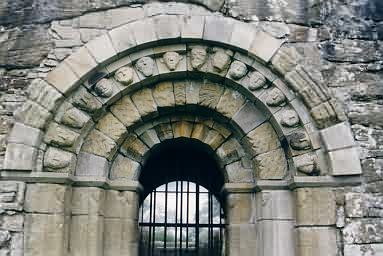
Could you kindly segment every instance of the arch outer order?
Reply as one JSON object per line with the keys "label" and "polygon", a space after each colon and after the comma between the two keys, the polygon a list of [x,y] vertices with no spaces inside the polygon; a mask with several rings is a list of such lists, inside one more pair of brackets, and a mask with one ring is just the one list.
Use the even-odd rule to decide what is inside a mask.
{"label": "arch outer order", "polygon": [[[136,61],[141,57],[147,55],[156,57],[167,51],[175,51],[183,54],[186,50],[186,42],[198,43],[205,42],[221,47],[225,47],[236,53],[232,57],[248,65],[284,93],[286,98],[290,100],[296,96],[297,100],[291,104],[295,109],[302,120],[311,119],[313,128],[319,128],[324,147],[325,153],[329,161],[330,171],[334,176],[360,174],[361,170],[356,155],[356,148],[348,125],[341,109],[326,87],[313,79],[309,72],[299,64],[300,55],[280,39],[276,39],[258,28],[228,18],[212,16],[172,16],[162,15],[155,17],[136,21],[111,30],[106,34],[88,43],[66,59],[56,68],[48,74],[44,82],[35,82],[31,88],[29,99],[16,114],[16,119],[22,125],[16,124],[8,141],[7,151],[4,164],[4,170],[31,170],[36,169],[36,155],[39,149],[41,141],[41,135],[52,115],[62,102],[66,103],[75,90],[85,89],[88,78],[97,70],[107,73],[114,72],[114,66]],[[241,84],[227,76],[207,70],[188,70],[188,63],[182,63],[182,67],[174,71],[167,70],[157,60],[157,74],[151,77],[136,77],[138,84],[142,85],[154,82],[159,79],[181,77],[197,75],[202,71],[206,78],[223,79],[225,84],[239,85],[238,90],[249,90]],[[101,100],[103,105],[107,105],[120,96],[119,92],[112,100]],[[347,134],[341,142],[333,138],[338,134]],[[26,138],[21,134],[29,129],[34,136]],[[173,48],[166,48],[169,43],[176,44]],[[349,164],[344,160],[344,155],[349,156]],[[283,76],[279,78],[272,70],[276,71]]]}
{"label": "arch outer order", "polygon": [[[9,136],[1,179],[26,181],[30,183],[56,183],[52,184],[28,184],[26,196],[29,201],[25,208],[27,215],[25,250],[42,254],[51,243],[50,255],[65,255],[66,246],[64,241],[68,242],[73,255],[118,255],[137,250],[137,237],[127,231],[136,229],[137,193],[141,186],[133,176],[149,150],[150,139],[157,137],[161,142],[158,131],[167,127],[173,135],[192,138],[195,130],[206,130],[206,137],[196,137],[214,149],[226,171],[227,183],[224,190],[227,194],[229,255],[253,255],[255,249],[259,255],[282,255],[281,247],[286,255],[294,255],[294,224],[296,220],[298,242],[304,240],[305,234],[313,237],[325,234],[323,244],[334,244],[333,213],[334,195],[329,187],[358,184],[361,170],[353,137],[343,111],[326,87],[299,63],[303,56],[281,39],[276,39],[263,30],[250,25],[219,16],[161,16],[145,18],[114,29],[87,44],[66,59],[43,79],[36,79],[30,87],[28,99],[15,115],[16,123]],[[207,63],[195,70],[190,64],[190,49],[197,44],[209,48]],[[133,69],[133,81],[125,86],[114,80],[115,71],[124,66]],[[143,57],[150,57],[155,63],[153,74],[147,76],[137,69],[136,64]],[[272,166],[276,150],[283,161],[276,166],[284,166],[285,174],[264,171],[265,177],[259,176],[262,167]],[[183,57],[174,69],[161,62],[166,52],[174,52]],[[234,77],[228,73],[235,60],[244,64],[248,71],[245,77]],[[69,243],[64,229],[67,197],[72,199]],[[289,128],[281,121],[288,109],[297,114],[300,122]],[[216,52],[229,57],[230,63],[217,70],[212,61]],[[50,205],[51,201],[33,197],[33,193],[41,195],[60,197],[62,205]],[[254,236],[257,241],[244,249],[237,241],[247,241]],[[196,117],[195,113],[205,113],[212,118],[212,123]],[[291,235],[287,238],[277,232],[268,237],[267,230],[280,230]],[[326,201],[329,206],[326,213],[316,199]],[[105,237],[91,238],[89,234],[100,234],[105,227]],[[294,210],[293,197],[289,189],[294,189],[297,202]],[[298,251],[298,255],[304,255],[305,245],[299,245]],[[130,169],[120,170],[119,161],[125,163]],[[35,242],[45,238],[50,240],[44,245]],[[81,244],[82,236],[87,237],[89,244]],[[104,90],[94,88],[101,80]],[[113,239],[123,235],[129,235],[128,239]],[[308,145],[299,145],[300,140],[309,141]],[[230,170],[234,170],[234,180],[229,177]],[[271,241],[279,241],[277,249]],[[45,237],[52,232],[55,236]],[[69,184],[75,184],[72,191]]]}

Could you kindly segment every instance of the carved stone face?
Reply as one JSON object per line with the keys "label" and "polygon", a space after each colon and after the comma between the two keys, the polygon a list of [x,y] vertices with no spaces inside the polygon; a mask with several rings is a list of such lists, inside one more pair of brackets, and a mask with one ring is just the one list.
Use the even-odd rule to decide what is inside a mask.
{"label": "carved stone face", "polygon": [[236,80],[238,80],[245,76],[247,72],[247,66],[243,63],[239,61],[234,61],[231,65],[231,66],[229,70],[228,75],[232,78]]}
{"label": "carved stone face", "polygon": [[287,110],[282,113],[282,115],[281,124],[286,127],[296,127],[299,123],[299,118],[297,113],[293,110]]}
{"label": "carved stone face", "polygon": [[192,48],[190,57],[191,59],[191,64],[194,69],[200,69],[205,63],[207,59],[207,52],[205,48],[203,47],[197,46],[193,48]]}
{"label": "carved stone face", "polygon": [[112,96],[113,92],[113,86],[111,82],[107,79],[104,78],[97,82],[97,83],[94,88],[94,90],[98,96],[103,97],[108,97]]}
{"label": "carved stone face", "polygon": [[256,71],[255,71],[251,73],[249,77],[249,84],[248,88],[252,91],[254,91],[262,88],[266,88],[266,78],[260,73]]}
{"label": "carved stone face", "polygon": [[169,70],[174,71],[177,67],[177,66],[182,58],[184,57],[180,56],[177,52],[166,52],[163,56],[162,60],[160,60],[164,63],[165,63]]}
{"label": "carved stone face", "polygon": [[128,85],[132,83],[133,81],[133,74],[134,76],[133,70],[131,67],[125,66],[123,67],[122,67],[116,71],[114,77],[116,80],[124,85]]}
{"label": "carved stone face", "polygon": [[296,162],[296,167],[299,172],[305,173],[310,175],[315,173],[318,170],[317,161],[316,157],[312,155],[302,155]]}
{"label": "carved stone face", "polygon": [[291,148],[295,150],[306,150],[311,148],[311,144],[310,139],[309,139],[307,134],[303,132],[295,132],[289,136],[289,140]]}
{"label": "carved stone face", "polygon": [[154,72],[154,61],[152,58],[148,57],[143,57],[137,61],[136,65],[135,65],[137,70],[140,72],[146,77],[152,76]]}
{"label": "carved stone face", "polygon": [[273,88],[268,94],[268,96],[266,100],[267,105],[272,106],[281,106],[285,105],[285,101],[286,99],[284,95],[278,88]]}
{"label": "carved stone face", "polygon": [[213,68],[217,70],[219,72],[221,72],[227,69],[229,65],[231,60],[229,55],[224,51],[223,50],[219,50],[213,54],[212,61]]}

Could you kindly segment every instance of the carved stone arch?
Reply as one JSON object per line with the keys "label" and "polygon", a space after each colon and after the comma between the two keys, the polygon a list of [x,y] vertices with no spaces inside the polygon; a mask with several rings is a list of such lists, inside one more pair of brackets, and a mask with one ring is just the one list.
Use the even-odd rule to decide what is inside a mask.
{"label": "carved stone arch", "polygon": [[[247,182],[228,178],[224,191],[227,195],[230,212],[228,219],[229,244],[228,255],[253,255],[255,250],[261,254],[281,255],[283,247],[288,255],[295,255],[294,239],[304,241],[305,232],[328,232],[328,243],[335,243],[333,216],[329,212],[335,204],[333,186],[358,184],[361,171],[354,141],[341,109],[327,88],[299,62],[302,58],[293,47],[256,27],[219,16],[201,16],[161,15],[135,21],[109,31],[104,35],[88,43],[66,59],[43,79],[36,79],[33,83],[27,101],[17,112],[15,116],[17,122],[9,136],[2,178],[49,184],[28,184],[27,194],[38,193],[60,203],[56,205],[49,200],[26,206],[27,213],[60,213],[49,218],[58,228],[46,225],[41,216],[30,215],[31,220],[26,228],[26,234],[51,232],[55,234],[48,243],[59,244],[50,255],[57,256],[67,253],[66,227],[71,226],[69,241],[75,255],[103,255],[110,249],[109,255],[125,253],[135,249],[137,237],[129,237],[132,247],[124,248],[122,240],[112,240],[116,236],[120,237],[136,225],[137,196],[140,186],[135,179],[109,179],[120,161],[135,160],[125,164],[138,168],[140,160],[120,149],[125,144],[130,147],[136,142],[149,148],[140,135],[155,127],[147,124],[163,117],[177,118],[177,114],[213,113],[217,124],[227,125],[237,137],[231,137],[213,126],[205,128],[225,138],[216,150],[224,151],[224,146],[231,141],[254,160],[254,164],[242,169],[244,175],[266,169],[274,164],[287,172],[273,176],[266,176],[276,169],[266,171]],[[194,121],[191,129],[188,120],[181,119],[173,122],[157,123],[172,127],[172,133],[182,126],[187,130],[193,129],[202,122]],[[41,254],[45,251],[27,238],[25,248]],[[103,227],[107,228],[105,238],[89,236],[102,233]],[[85,173],[90,162],[96,175]],[[299,225],[297,238],[293,236],[295,220]],[[223,166],[237,163],[233,168],[237,171],[239,163],[244,164],[238,159]],[[135,156],[143,158],[145,153],[135,148]],[[70,223],[66,222],[67,210],[74,216]],[[282,232],[266,231],[283,229],[289,239],[284,239]],[[89,244],[80,244],[82,236],[87,237]],[[126,221],[126,225],[118,230],[118,221]],[[131,203],[128,213],[121,202]],[[344,134],[342,142],[337,139],[338,132]],[[200,57],[192,64],[192,53]],[[318,227],[313,231],[304,229],[308,226]],[[305,255],[303,246],[297,255]],[[276,249],[268,248],[278,241]],[[326,202],[316,205],[315,199]],[[239,240],[231,234],[241,234]],[[237,241],[247,241],[244,247]],[[249,241],[250,236],[259,242]],[[95,243],[102,248],[92,248]],[[321,186],[327,189],[316,191]],[[327,202],[329,211],[324,210]]]}

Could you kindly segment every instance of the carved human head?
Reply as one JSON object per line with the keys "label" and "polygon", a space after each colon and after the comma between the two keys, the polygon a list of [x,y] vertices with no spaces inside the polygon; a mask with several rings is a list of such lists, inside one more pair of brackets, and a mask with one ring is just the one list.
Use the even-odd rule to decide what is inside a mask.
{"label": "carved human head", "polygon": [[311,143],[309,138],[307,134],[303,132],[294,132],[293,134],[289,135],[289,140],[291,148],[295,150],[303,150],[310,149],[311,147]]}
{"label": "carved human head", "polygon": [[102,78],[101,80],[97,82],[94,88],[94,90],[98,96],[103,97],[108,97],[112,96],[113,92],[113,87],[112,82],[105,78]]}
{"label": "carved human head", "polygon": [[207,52],[205,47],[200,46],[196,46],[192,48],[190,56],[191,60],[191,64],[194,69],[199,69],[206,63],[207,57]]}
{"label": "carved human head", "polygon": [[272,106],[284,106],[285,104],[286,98],[284,94],[277,88],[273,88],[268,94],[266,101],[267,105]]}
{"label": "carved human head", "polygon": [[136,66],[135,64],[137,70],[143,74],[144,76],[148,77],[153,75],[154,71],[154,60],[150,57],[142,57],[137,61]]}
{"label": "carved human head", "polygon": [[219,72],[221,72],[225,70],[229,67],[231,60],[232,52],[228,50],[226,50],[219,48],[213,48],[213,51],[214,53],[212,57],[212,62],[213,68],[217,70]]}
{"label": "carved human head", "polygon": [[299,123],[299,117],[297,113],[293,110],[290,109],[288,110],[283,111],[281,120],[281,124],[286,127],[296,127]]}
{"label": "carved human head", "polygon": [[232,78],[236,80],[238,80],[245,76],[248,70],[246,65],[243,63],[239,61],[234,61],[231,65],[229,70],[228,75]]}
{"label": "carved human head", "polygon": [[183,58],[179,53],[171,51],[172,52],[166,52],[163,56],[161,60],[162,63],[165,63],[169,70],[174,71],[177,67],[177,66],[182,58]]}
{"label": "carved human head", "polygon": [[132,83],[133,82],[134,72],[132,68],[127,66],[123,66],[125,67],[122,67],[116,71],[114,77],[116,80],[124,85],[128,85]]}
{"label": "carved human head", "polygon": [[262,88],[266,88],[266,79],[262,74],[257,71],[253,71],[249,76],[249,83],[248,88],[252,91],[254,91]]}
{"label": "carved human head", "polygon": [[296,157],[294,161],[297,169],[300,172],[310,175],[312,175],[318,172],[319,170],[317,162],[317,158],[315,155],[311,154],[305,154],[298,157]]}

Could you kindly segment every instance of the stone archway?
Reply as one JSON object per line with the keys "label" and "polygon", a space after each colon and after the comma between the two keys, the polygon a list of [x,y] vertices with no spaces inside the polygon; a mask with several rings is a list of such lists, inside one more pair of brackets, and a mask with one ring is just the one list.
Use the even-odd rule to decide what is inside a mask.
{"label": "stone archway", "polygon": [[[221,17],[205,16],[178,17],[165,15],[136,21],[113,30],[88,44],[66,59],[43,80],[37,79],[27,101],[16,115],[17,122],[9,137],[2,178],[28,182],[24,209],[26,213],[25,242],[26,255],[42,255],[48,248],[52,255],[118,255],[122,253],[136,254],[136,238],[133,231],[136,224],[137,197],[141,187],[137,179],[139,170],[151,148],[162,141],[179,137],[192,138],[200,141],[211,148],[225,171],[226,183],[223,189],[228,194],[229,220],[229,255],[252,255],[255,250],[261,255],[311,255],[320,248],[322,254],[332,255],[335,241],[333,186],[358,184],[361,170],[350,131],[341,110],[325,86],[314,80],[310,74],[299,62],[300,57],[296,51],[261,30]],[[32,197],[37,194],[47,200],[37,200]],[[216,33],[216,27],[228,33]]]}

